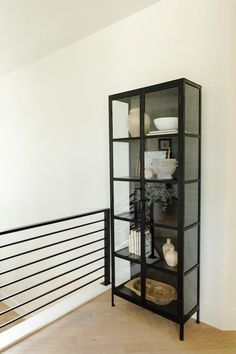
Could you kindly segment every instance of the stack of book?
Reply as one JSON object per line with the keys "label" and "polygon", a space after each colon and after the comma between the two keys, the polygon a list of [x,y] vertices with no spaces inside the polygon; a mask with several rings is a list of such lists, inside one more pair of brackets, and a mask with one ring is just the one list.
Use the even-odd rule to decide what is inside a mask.
{"label": "stack of book", "polygon": [[[129,253],[134,254],[138,256],[141,256],[141,232],[142,231],[133,229],[133,230],[130,231],[129,236]],[[149,230],[148,229],[145,233],[145,251],[146,257],[150,256],[151,252],[152,252],[151,247],[151,234]]]}

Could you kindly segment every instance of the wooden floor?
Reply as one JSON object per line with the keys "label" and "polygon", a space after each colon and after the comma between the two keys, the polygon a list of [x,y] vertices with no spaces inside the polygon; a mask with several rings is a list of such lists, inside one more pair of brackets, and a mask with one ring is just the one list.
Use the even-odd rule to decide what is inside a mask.
{"label": "wooden floor", "polygon": [[[10,312],[0,316],[0,325],[1,325],[13,319],[18,317],[20,315],[15,312],[16,311],[12,311]],[[8,309],[10,308],[5,304],[6,303],[0,302],[0,303],[0,312],[4,311]],[[23,321],[23,319],[22,319],[15,322],[11,325],[10,325],[5,329],[8,329],[16,324],[17,324]],[[3,332],[4,332],[5,328],[4,329],[0,329],[0,333]]]}
{"label": "wooden floor", "polygon": [[122,354],[206,354],[236,354],[236,332],[231,331],[223,332],[207,325],[203,324],[196,324],[192,319],[187,323],[184,342],[178,341],[178,326],[170,321],[116,297],[116,307],[112,308],[110,304],[110,293],[107,292],[29,337],[9,349],[4,351],[4,354],[21,354],[25,353],[34,354]]}

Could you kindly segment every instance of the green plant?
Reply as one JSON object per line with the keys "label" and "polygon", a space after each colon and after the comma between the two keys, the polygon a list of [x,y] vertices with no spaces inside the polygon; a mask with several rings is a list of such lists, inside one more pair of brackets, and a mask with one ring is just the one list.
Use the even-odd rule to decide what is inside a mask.
{"label": "green plant", "polygon": [[168,204],[171,204],[173,196],[174,196],[173,189],[172,187],[169,188],[165,185],[161,184],[155,187],[149,187],[146,189],[145,196],[149,206],[156,202],[160,202],[161,204],[161,208],[163,212],[166,212],[166,210],[168,206]]}

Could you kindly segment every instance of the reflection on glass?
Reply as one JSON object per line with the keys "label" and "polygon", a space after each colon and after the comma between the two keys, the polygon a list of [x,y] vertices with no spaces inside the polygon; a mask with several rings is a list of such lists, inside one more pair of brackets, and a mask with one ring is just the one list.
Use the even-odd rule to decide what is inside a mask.
{"label": "reflection on glass", "polygon": [[[168,138],[159,137],[157,138],[150,138],[146,139],[145,150],[144,154],[145,166],[145,179],[151,179],[155,180],[157,179],[161,179],[161,173],[167,176],[169,173],[169,179],[176,179],[177,175],[177,169],[176,165],[178,161],[178,140],[176,137]],[[161,171],[158,169],[162,166],[158,166],[158,162],[169,157],[169,164],[163,167]],[[172,166],[173,162],[175,164]],[[165,162],[168,163],[168,161]]]}
{"label": "reflection on glass", "polygon": [[132,278],[139,277],[141,272],[141,268],[140,264],[134,263],[130,261],[115,257],[115,287],[120,286],[120,290],[125,293],[132,296],[135,295],[126,287],[125,286]]}
{"label": "reflection on glass", "polygon": [[184,313],[185,315],[189,313],[197,304],[197,288],[198,270],[196,269],[190,273],[185,277],[184,282]]}
{"label": "reflection on glass", "polygon": [[126,182],[114,181],[114,211],[115,215],[127,218],[131,220],[134,219],[138,220],[141,216],[141,201],[140,188],[140,184],[136,182]]}
{"label": "reflection on glass", "polygon": [[[150,306],[154,307],[159,308],[164,311],[173,314],[177,315],[177,277],[174,275],[166,274],[162,272],[152,268],[147,265],[146,272],[146,300]],[[152,291],[156,286],[159,290],[155,291],[156,290]]]}
{"label": "reflection on glass", "polygon": [[184,270],[185,272],[196,265],[198,262],[198,227],[194,227],[184,232]]}
{"label": "reflection on glass", "polygon": [[134,97],[130,97],[112,101],[113,129],[113,138],[125,138],[133,136],[140,136],[140,99],[138,95]]}
{"label": "reflection on glass", "polygon": [[185,137],[185,181],[189,180],[198,179],[199,177],[199,139],[197,138],[189,137]]}
{"label": "reflection on glass", "polygon": [[128,257],[135,261],[140,260],[141,254],[141,226],[139,223],[135,222],[129,222],[125,221],[115,220],[114,230],[115,234],[115,250],[117,254],[124,257]]}
{"label": "reflection on glass", "polygon": [[113,142],[113,151],[114,171],[114,177],[121,177],[140,178],[140,144],[139,140],[134,140],[127,142]]}
{"label": "reflection on glass", "polygon": [[178,186],[174,184],[159,183],[157,184],[150,183],[146,183],[145,191],[146,205],[146,220],[151,223],[161,224],[171,226],[177,226],[177,215],[178,193]]}
{"label": "reflection on glass", "polygon": [[[157,127],[155,124],[154,120],[158,118],[169,117],[178,117],[178,87],[162,90],[155,92],[149,93],[145,95],[145,110],[151,120],[150,125],[150,132],[156,131]],[[166,129],[173,129],[173,126],[167,126]],[[163,129],[158,129],[161,130]]]}
{"label": "reflection on glass", "polygon": [[200,110],[199,103],[199,89],[196,88],[187,84],[185,86],[185,128],[186,132],[190,133],[199,134],[199,108]]}
{"label": "reflection on glass", "polygon": [[185,223],[184,221],[185,226],[188,226],[197,222],[198,222],[199,217],[198,216],[198,183],[191,183],[185,185]]}

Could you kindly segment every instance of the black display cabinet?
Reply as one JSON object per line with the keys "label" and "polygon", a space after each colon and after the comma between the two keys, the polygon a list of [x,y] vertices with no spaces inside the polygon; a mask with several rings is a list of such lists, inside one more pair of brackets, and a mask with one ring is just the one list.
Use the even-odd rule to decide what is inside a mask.
{"label": "black display cabinet", "polygon": [[199,308],[200,216],[200,182],[201,110],[201,86],[186,79],[180,79],[109,96],[110,142],[111,226],[112,266],[112,305],[114,305],[114,294],[176,322],[180,325],[180,339],[184,340],[184,324],[195,312],[199,323]]}

